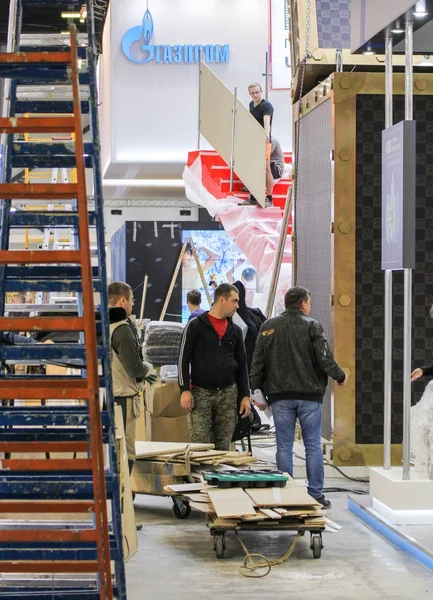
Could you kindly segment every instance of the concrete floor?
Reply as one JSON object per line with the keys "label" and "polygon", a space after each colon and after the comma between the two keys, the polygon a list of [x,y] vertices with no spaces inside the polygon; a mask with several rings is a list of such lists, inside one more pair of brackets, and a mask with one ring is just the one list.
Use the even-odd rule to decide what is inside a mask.
{"label": "concrete floor", "polygon": [[[137,495],[135,502],[137,522],[143,523],[143,530],[138,533],[139,551],[127,564],[128,600],[164,600],[172,595],[178,600],[251,600],[272,593],[272,600],[302,600],[316,597],[322,600],[419,600],[433,596],[433,573],[370,530],[347,510],[347,495],[343,493],[327,494],[333,504],[329,517],[344,527],[337,533],[325,533],[322,558],[314,561],[309,546],[309,535],[300,539],[291,558],[283,565],[273,567],[269,575],[261,579],[247,579],[239,574],[238,569],[243,560],[243,551],[233,534],[227,534],[227,558],[220,560],[215,558],[212,541],[203,514],[193,511],[189,519],[182,521],[175,518],[171,511],[171,499]],[[292,534],[243,532],[240,536],[251,552],[260,552],[269,557],[279,557],[286,553]],[[337,485],[347,487],[341,480],[326,481],[327,486]]]}

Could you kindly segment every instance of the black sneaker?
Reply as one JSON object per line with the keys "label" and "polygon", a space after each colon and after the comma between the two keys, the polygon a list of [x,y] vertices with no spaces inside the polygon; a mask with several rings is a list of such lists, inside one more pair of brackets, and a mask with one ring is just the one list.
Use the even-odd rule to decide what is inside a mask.
{"label": "black sneaker", "polygon": [[248,188],[244,187],[242,187],[241,190],[241,192],[249,192]]}
{"label": "black sneaker", "polygon": [[273,207],[273,202],[270,200],[266,199],[265,202],[265,207],[263,208],[268,208]]}
{"label": "black sneaker", "polygon": [[315,498],[316,502],[317,502],[322,505],[323,508],[326,509],[330,509],[331,507],[332,506],[330,501],[326,499],[324,495],[323,495],[319,498]]}

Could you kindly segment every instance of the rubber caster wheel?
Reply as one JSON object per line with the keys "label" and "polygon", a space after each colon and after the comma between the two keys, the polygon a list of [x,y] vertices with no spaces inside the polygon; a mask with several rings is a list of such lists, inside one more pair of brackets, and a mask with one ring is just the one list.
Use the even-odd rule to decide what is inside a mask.
{"label": "rubber caster wheel", "polygon": [[311,544],[310,548],[312,549],[314,559],[319,559],[321,558],[322,548],[323,548],[321,535],[316,535],[311,537]]}
{"label": "rubber caster wheel", "polygon": [[187,519],[191,513],[191,508],[189,504],[189,503],[183,501],[179,503],[174,502],[172,509],[175,516],[179,519]]}
{"label": "rubber caster wheel", "polygon": [[215,536],[214,545],[215,552],[217,560],[218,559],[223,559],[226,547],[225,544],[225,540],[224,536],[220,535],[219,536]]}

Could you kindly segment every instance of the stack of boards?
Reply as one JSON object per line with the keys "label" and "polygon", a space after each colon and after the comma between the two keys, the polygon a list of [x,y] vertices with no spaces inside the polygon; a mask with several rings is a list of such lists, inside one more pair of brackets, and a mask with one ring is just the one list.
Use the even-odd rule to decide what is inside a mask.
{"label": "stack of boards", "polygon": [[216,451],[213,444],[194,444],[158,442],[136,442],[136,460],[132,474],[132,491],[136,493],[163,495],[173,495],[173,493],[166,490],[166,486],[171,485],[182,484],[186,477],[201,480],[200,471],[212,468],[220,470],[238,468],[244,468],[258,461],[247,452],[234,452]]}
{"label": "stack of boards", "polygon": [[210,515],[210,527],[235,528],[239,523],[256,522],[258,526],[264,522],[296,529],[321,529],[326,527],[326,513],[321,510],[321,506],[307,493],[306,489],[290,478],[284,487],[250,488],[243,489],[236,487],[225,489],[209,486],[204,483],[170,485],[165,488],[167,492],[179,494],[190,500],[190,507]]}

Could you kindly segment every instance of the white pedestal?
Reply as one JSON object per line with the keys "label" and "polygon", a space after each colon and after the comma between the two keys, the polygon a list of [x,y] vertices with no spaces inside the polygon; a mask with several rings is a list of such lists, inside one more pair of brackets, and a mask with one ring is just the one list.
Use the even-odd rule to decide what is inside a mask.
{"label": "white pedestal", "polygon": [[386,470],[381,467],[370,468],[370,493],[373,498],[373,509],[393,523],[399,525],[422,524],[433,524],[433,482],[411,469],[411,480],[402,480],[403,471],[402,467],[396,467]]}

